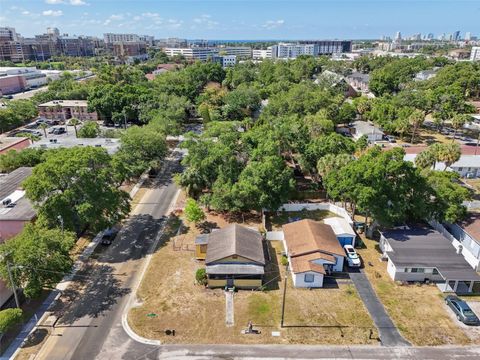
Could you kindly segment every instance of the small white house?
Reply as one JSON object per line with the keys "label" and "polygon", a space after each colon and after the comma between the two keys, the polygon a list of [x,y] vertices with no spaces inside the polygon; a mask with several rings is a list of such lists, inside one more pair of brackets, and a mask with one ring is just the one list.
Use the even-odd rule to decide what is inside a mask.
{"label": "small white house", "polygon": [[369,123],[365,121],[355,121],[352,125],[352,131],[353,129],[352,135],[356,141],[363,136],[367,136],[369,142],[379,141],[383,140],[384,135],[383,131],[374,125]]}
{"label": "small white house", "polygon": [[323,220],[325,224],[331,225],[333,231],[339,242],[342,247],[345,245],[350,245],[355,246],[355,242],[356,234],[349,223],[343,218],[339,217],[330,217]]}
{"label": "small white house", "polygon": [[325,224],[308,219],[302,220],[283,225],[284,236],[283,243],[289,262],[292,279],[295,287],[314,288],[323,287],[324,276],[332,272],[339,272],[343,270],[343,265],[345,254],[330,225]]}

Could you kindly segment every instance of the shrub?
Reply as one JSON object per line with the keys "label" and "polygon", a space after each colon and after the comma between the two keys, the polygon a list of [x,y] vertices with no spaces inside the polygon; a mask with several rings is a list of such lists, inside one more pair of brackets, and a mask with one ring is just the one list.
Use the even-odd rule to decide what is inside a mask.
{"label": "shrub", "polygon": [[288,259],[284,254],[281,259],[281,265],[286,266],[288,263]]}
{"label": "shrub", "polygon": [[11,308],[4,310],[0,311],[0,333],[4,333],[10,328],[14,325],[20,323],[22,319],[23,313],[21,309],[15,308]]}
{"label": "shrub", "polygon": [[185,209],[185,213],[186,219],[190,222],[198,223],[199,222],[204,220],[205,219],[205,215],[202,209],[201,208],[194,199],[188,199],[186,203]]}
{"label": "shrub", "polygon": [[206,285],[207,283],[207,277],[206,270],[205,268],[201,268],[197,270],[196,273],[195,277],[198,284],[202,285]]}

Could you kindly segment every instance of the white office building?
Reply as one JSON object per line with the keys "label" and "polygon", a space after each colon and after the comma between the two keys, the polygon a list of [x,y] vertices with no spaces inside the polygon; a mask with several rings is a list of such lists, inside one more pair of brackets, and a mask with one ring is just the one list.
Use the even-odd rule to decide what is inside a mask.
{"label": "white office building", "polygon": [[268,47],[267,49],[253,49],[252,52],[252,57],[254,60],[271,59],[272,57],[272,47]]}
{"label": "white office building", "polygon": [[276,45],[271,46],[272,58],[287,59],[294,59],[302,55],[307,55],[314,56],[316,55],[315,46],[314,44],[302,44],[284,43],[280,43]]}
{"label": "white office building", "polygon": [[478,47],[472,47],[470,58],[470,61],[480,61],[480,47],[476,46]]}

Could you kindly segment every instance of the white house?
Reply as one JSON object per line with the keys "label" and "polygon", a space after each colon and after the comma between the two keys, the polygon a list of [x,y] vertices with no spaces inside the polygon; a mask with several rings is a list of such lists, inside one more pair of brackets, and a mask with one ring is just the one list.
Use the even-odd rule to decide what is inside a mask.
{"label": "white house", "polygon": [[383,131],[374,125],[368,122],[364,121],[355,121],[352,125],[352,136],[357,140],[364,135],[367,136],[369,142],[381,141],[383,139],[384,135]]}
{"label": "white house", "polygon": [[480,213],[475,213],[471,212],[466,219],[458,223],[452,224],[445,224],[445,228],[449,231],[458,242],[456,247],[459,248],[465,259],[472,267],[478,271],[480,271]]}
{"label": "white house", "polygon": [[300,220],[282,226],[284,235],[283,243],[288,259],[292,278],[295,287],[312,288],[316,288],[323,287],[324,276],[329,273],[342,271],[345,254],[330,225],[325,224],[308,219]]}
{"label": "white house", "polygon": [[[480,177],[480,154],[478,155],[461,155],[459,160],[448,167],[447,170],[456,172],[463,178],[476,178]],[[416,157],[419,154],[407,154],[404,156],[404,160],[414,162]],[[437,162],[435,168],[437,170],[444,170],[446,165],[442,162]]]}
{"label": "white house", "polygon": [[452,242],[439,232],[427,226],[403,226],[381,232],[380,247],[383,252],[383,256],[387,259],[387,271],[393,280],[397,281],[418,282],[431,281],[437,283],[440,290],[446,292],[455,292],[459,294],[480,293],[480,277],[465,259],[457,248],[453,246]]}
{"label": "white house", "polygon": [[350,245],[355,246],[355,242],[356,234],[349,223],[343,218],[339,217],[331,217],[329,218],[325,218],[323,221],[325,224],[330,225],[337,239],[342,247],[345,245]]}

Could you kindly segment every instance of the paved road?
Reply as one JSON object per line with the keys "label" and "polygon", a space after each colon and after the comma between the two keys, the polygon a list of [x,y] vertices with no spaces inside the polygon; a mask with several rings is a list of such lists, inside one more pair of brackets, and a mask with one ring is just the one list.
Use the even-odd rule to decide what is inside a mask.
{"label": "paved road", "polygon": [[172,172],[179,167],[177,160],[167,161],[165,172],[146,193],[132,216],[115,241],[101,256],[89,272],[90,276],[82,285],[86,287],[79,293],[70,288],[65,294],[73,300],[73,304],[63,314],[56,326],[53,336],[49,336],[35,359],[61,360],[66,359],[84,360],[91,359],[135,359],[138,355],[155,349],[135,342],[128,337],[121,325],[122,313],[128,301],[131,290],[139,279],[140,273],[144,260],[164,221],[162,217],[167,211],[178,190],[172,180]]}
{"label": "paved road", "polygon": [[376,294],[363,270],[358,271],[360,272],[353,272],[349,274],[359,294],[375,324],[379,332],[382,345],[387,346],[406,346],[410,345],[400,334],[390,318]]}

